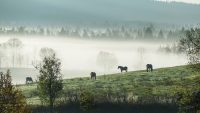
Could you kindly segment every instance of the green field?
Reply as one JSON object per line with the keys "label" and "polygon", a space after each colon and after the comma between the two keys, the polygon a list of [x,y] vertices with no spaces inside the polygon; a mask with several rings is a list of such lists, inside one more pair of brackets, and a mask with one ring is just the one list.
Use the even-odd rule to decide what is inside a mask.
{"label": "green field", "polygon": [[[117,100],[117,95],[119,98],[124,97],[128,97],[132,91],[133,96],[148,96],[155,95],[159,96],[166,95],[173,96],[177,89],[182,86],[187,87],[196,87],[195,81],[195,77],[197,77],[198,76],[193,74],[185,67],[187,66],[177,66],[175,67],[161,68],[155,69],[151,72],[147,72],[144,70],[127,72],[112,74],[97,76],[97,80],[91,80],[90,77],[77,78],[71,79],[65,79],[63,80],[64,88],[63,86],[63,91],[61,94],[60,99],[63,99],[69,96],[73,97],[73,99],[77,98],[78,95],[83,91],[89,91],[97,98],[95,99],[100,99],[104,97],[109,95],[112,100],[110,101],[114,101]],[[21,90],[26,98],[27,102],[32,105],[40,104],[40,101],[37,95],[37,83],[34,83],[30,85],[22,84],[23,85],[18,85]]]}

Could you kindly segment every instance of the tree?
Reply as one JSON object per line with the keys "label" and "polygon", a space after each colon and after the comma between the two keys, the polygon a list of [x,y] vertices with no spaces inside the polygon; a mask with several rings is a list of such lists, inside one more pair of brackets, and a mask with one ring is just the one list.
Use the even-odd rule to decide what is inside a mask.
{"label": "tree", "polygon": [[62,74],[60,72],[60,66],[61,64],[60,59],[56,58],[54,53],[53,55],[49,57],[45,57],[43,60],[43,62],[34,67],[39,70],[40,75],[38,76],[39,80],[37,87],[38,94],[43,105],[44,104],[48,104],[50,107],[51,113],[53,112],[53,105],[55,100],[59,93],[62,89],[63,88],[62,81]]}
{"label": "tree", "polygon": [[60,30],[59,35],[60,36],[65,36],[66,34],[66,32],[62,26],[61,32]]}
{"label": "tree", "polygon": [[33,52],[33,57],[32,64],[35,65],[36,65],[37,61],[37,48],[35,46]]}
{"label": "tree", "polygon": [[142,31],[140,31],[138,30],[136,38],[136,40],[140,40],[141,39],[143,35]]}
{"label": "tree", "polygon": [[1,71],[0,86],[0,112],[3,113],[31,113],[31,111],[30,106],[28,106],[24,97],[22,93],[19,88],[15,87],[11,84],[11,78],[10,73],[11,73],[8,69],[6,74],[3,74]]}
{"label": "tree", "polygon": [[44,34],[44,29],[42,28],[41,27],[38,33],[38,35],[43,36]]}
{"label": "tree", "polygon": [[41,47],[39,54],[41,59],[45,59],[43,58],[51,56],[54,54],[56,54],[56,53],[52,48],[44,47],[42,49]]}
{"label": "tree", "polygon": [[22,27],[18,28],[18,34],[20,35],[24,35],[25,33],[25,27],[21,26]]}
{"label": "tree", "polygon": [[2,64],[6,59],[7,57],[6,54],[6,44],[4,43],[5,44],[0,44],[0,69]]}
{"label": "tree", "polygon": [[164,36],[162,30],[160,30],[158,36],[157,35],[158,40],[164,40]]}
{"label": "tree", "polygon": [[49,36],[50,36],[50,30],[48,28],[46,31],[46,35]]}
{"label": "tree", "polygon": [[190,112],[199,113],[200,111],[200,90],[200,76],[199,78],[200,66],[200,29],[198,28],[194,29],[196,30],[192,29],[188,30],[187,29],[185,37],[181,37],[180,41],[179,39],[181,45],[184,46],[184,50],[186,51],[186,54],[189,58],[188,66],[191,71],[196,73],[197,75],[194,79],[196,83],[195,82],[195,86],[191,87],[183,86],[180,88],[178,90],[175,94],[175,95],[177,98],[177,103],[179,106],[179,111],[182,112]]}
{"label": "tree", "polygon": [[184,48],[188,57],[189,57],[188,67],[194,72],[200,72],[200,28],[195,28],[197,29],[191,29],[186,31],[186,37],[184,38],[185,37],[181,37],[180,42],[183,47],[184,45]]}
{"label": "tree", "polygon": [[96,61],[96,64],[100,66],[104,69],[105,72],[108,71],[118,64],[118,60],[116,56],[114,56],[116,55],[108,52],[106,52],[100,51],[98,54]]}
{"label": "tree", "polygon": [[139,65],[139,69],[142,69],[142,67],[144,64],[145,60],[147,57],[146,52],[147,54],[147,50],[145,48],[141,47],[140,46],[137,50],[138,54],[137,53],[138,57],[136,61],[138,61],[137,64],[138,67]]}
{"label": "tree", "polygon": [[18,52],[23,48],[23,44],[21,40],[17,38],[12,38],[8,40],[6,44],[8,48],[8,51],[9,49],[11,54],[13,67],[14,67],[15,61],[16,57],[15,59],[17,52]]}
{"label": "tree", "polygon": [[22,53],[18,53],[16,59],[17,64],[19,64],[20,66],[21,69],[21,65],[23,61],[24,61],[24,55]]}
{"label": "tree", "polygon": [[144,34],[144,39],[148,39],[152,40],[153,38],[153,33],[151,28],[149,27],[147,27]]}
{"label": "tree", "polygon": [[30,55],[27,51],[25,57],[27,68],[28,68],[30,57]]}
{"label": "tree", "polygon": [[85,38],[88,38],[89,37],[88,33],[86,29],[84,29],[83,32],[83,36],[81,37]]}

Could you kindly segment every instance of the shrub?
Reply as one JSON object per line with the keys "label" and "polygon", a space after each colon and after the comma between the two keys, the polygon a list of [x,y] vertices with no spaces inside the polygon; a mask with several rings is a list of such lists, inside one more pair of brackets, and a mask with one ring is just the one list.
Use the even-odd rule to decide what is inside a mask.
{"label": "shrub", "polygon": [[177,99],[177,103],[179,106],[179,113],[191,113],[195,112],[193,113],[199,112],[200,108],[200,90],[198,91],[191,90],[181,87],[183,88],[181,88],[177,91],[175,95]]}
{"label": "shrub", "polygon": [[86,111],[91,110],[95,110],[97,106],[96,105],[94,101],[94,97],[90,94],[92,93],[87,92],[83,92],[82,94],[81,92],[80,98],[79,102],[80,100],[80,108]]}
{"label": "shrub", "polygon": [[2,73],[1,72],[0,79],[0,105],[1,103],[0,109],[0,113],[31,113],[31,109],[29,105],[27,104],[24,96],[19,88],[14,86],[10,83],[13,83],[11,82],[12,80],[10,74],[11,73],[8,69],[7,71],[8,72],[4,74]]}

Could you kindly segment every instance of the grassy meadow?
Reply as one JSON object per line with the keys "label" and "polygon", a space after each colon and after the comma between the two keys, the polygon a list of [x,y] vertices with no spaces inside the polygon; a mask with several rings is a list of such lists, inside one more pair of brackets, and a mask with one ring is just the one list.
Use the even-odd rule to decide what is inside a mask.
{"label": "grassy meadow", "polygon": [[[105,109],[111,109],[112,107],[107,106],[115,106],[111,111],[116,113],[120,113],[123,108],[122,106],[127,106],[126,110],[131,110],[126,112],[132,112],[134,107],[135,112],[151,113],[148,109],[152,109],[152,113],[162,112],[166,112],[176,113],[178,109],[174,95],[178,88],[182,87],[197,87],[195,82],[197,75],[191,73],[186,66],[177,66],[175,67],[171,67],[154,69],[153,72],[146,72],[146,70],[143,70],[127,72],[112,74],[97,76],[96,80],[91,80],[88,73],[88,77],[77,78],[71,79],[64,79],[63,82],[64,85],[63,90],[60,94],[59,98],[56,100],[55,105],[56,105],[55,110],[57,109],[61,110],[57,113],[63,112],[67,109],[70,112],[81,112],[78,102],[79,97],[80,93],[84,91],[88,91],[92,93],[95,99],[99,106],[96,111],[92,111],[96,113],[104,112],[101,110],[108,111]],[[28,103],[33,106],[40,106],[41,104],[38,96],[37,95],[37,83],[29,84],[28,85],[24,84],[18,85],[18,86],[22,91]],[[62,111],[59,107],[62,107],[64,111]],[[41,111],[45,109],[41,107]],[[36,108],[34,112],[38,111]]]}

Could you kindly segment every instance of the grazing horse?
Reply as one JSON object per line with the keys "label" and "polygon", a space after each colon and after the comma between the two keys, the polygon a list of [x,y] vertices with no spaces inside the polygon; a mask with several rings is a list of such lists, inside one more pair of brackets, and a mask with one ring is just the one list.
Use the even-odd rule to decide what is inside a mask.
{"label": "grazing horse", "polygon": [[152,64],[148,64],[146,65],[147,71],[148,72],[152,71],[151,72],[153,71],[153,67]]}
{"label": "grazing horse", "polygon": [[123,69],[124,70],[127,72],[128,71],[128,67],[124,66],[126,67],[118,66],[118,70],[120,68],[122,74]]}
{"label": "grazing horse", "polygon": [[91,79],[94,78],[95,78],[96,81],[96,73],[95,72],[91,72],[90,75],[91,75]]}
{"label": "grazing horse", "polygon": [[33,82],[33,81],[31,77],[26,77],[26,84],[31,82],[32,84]]}

